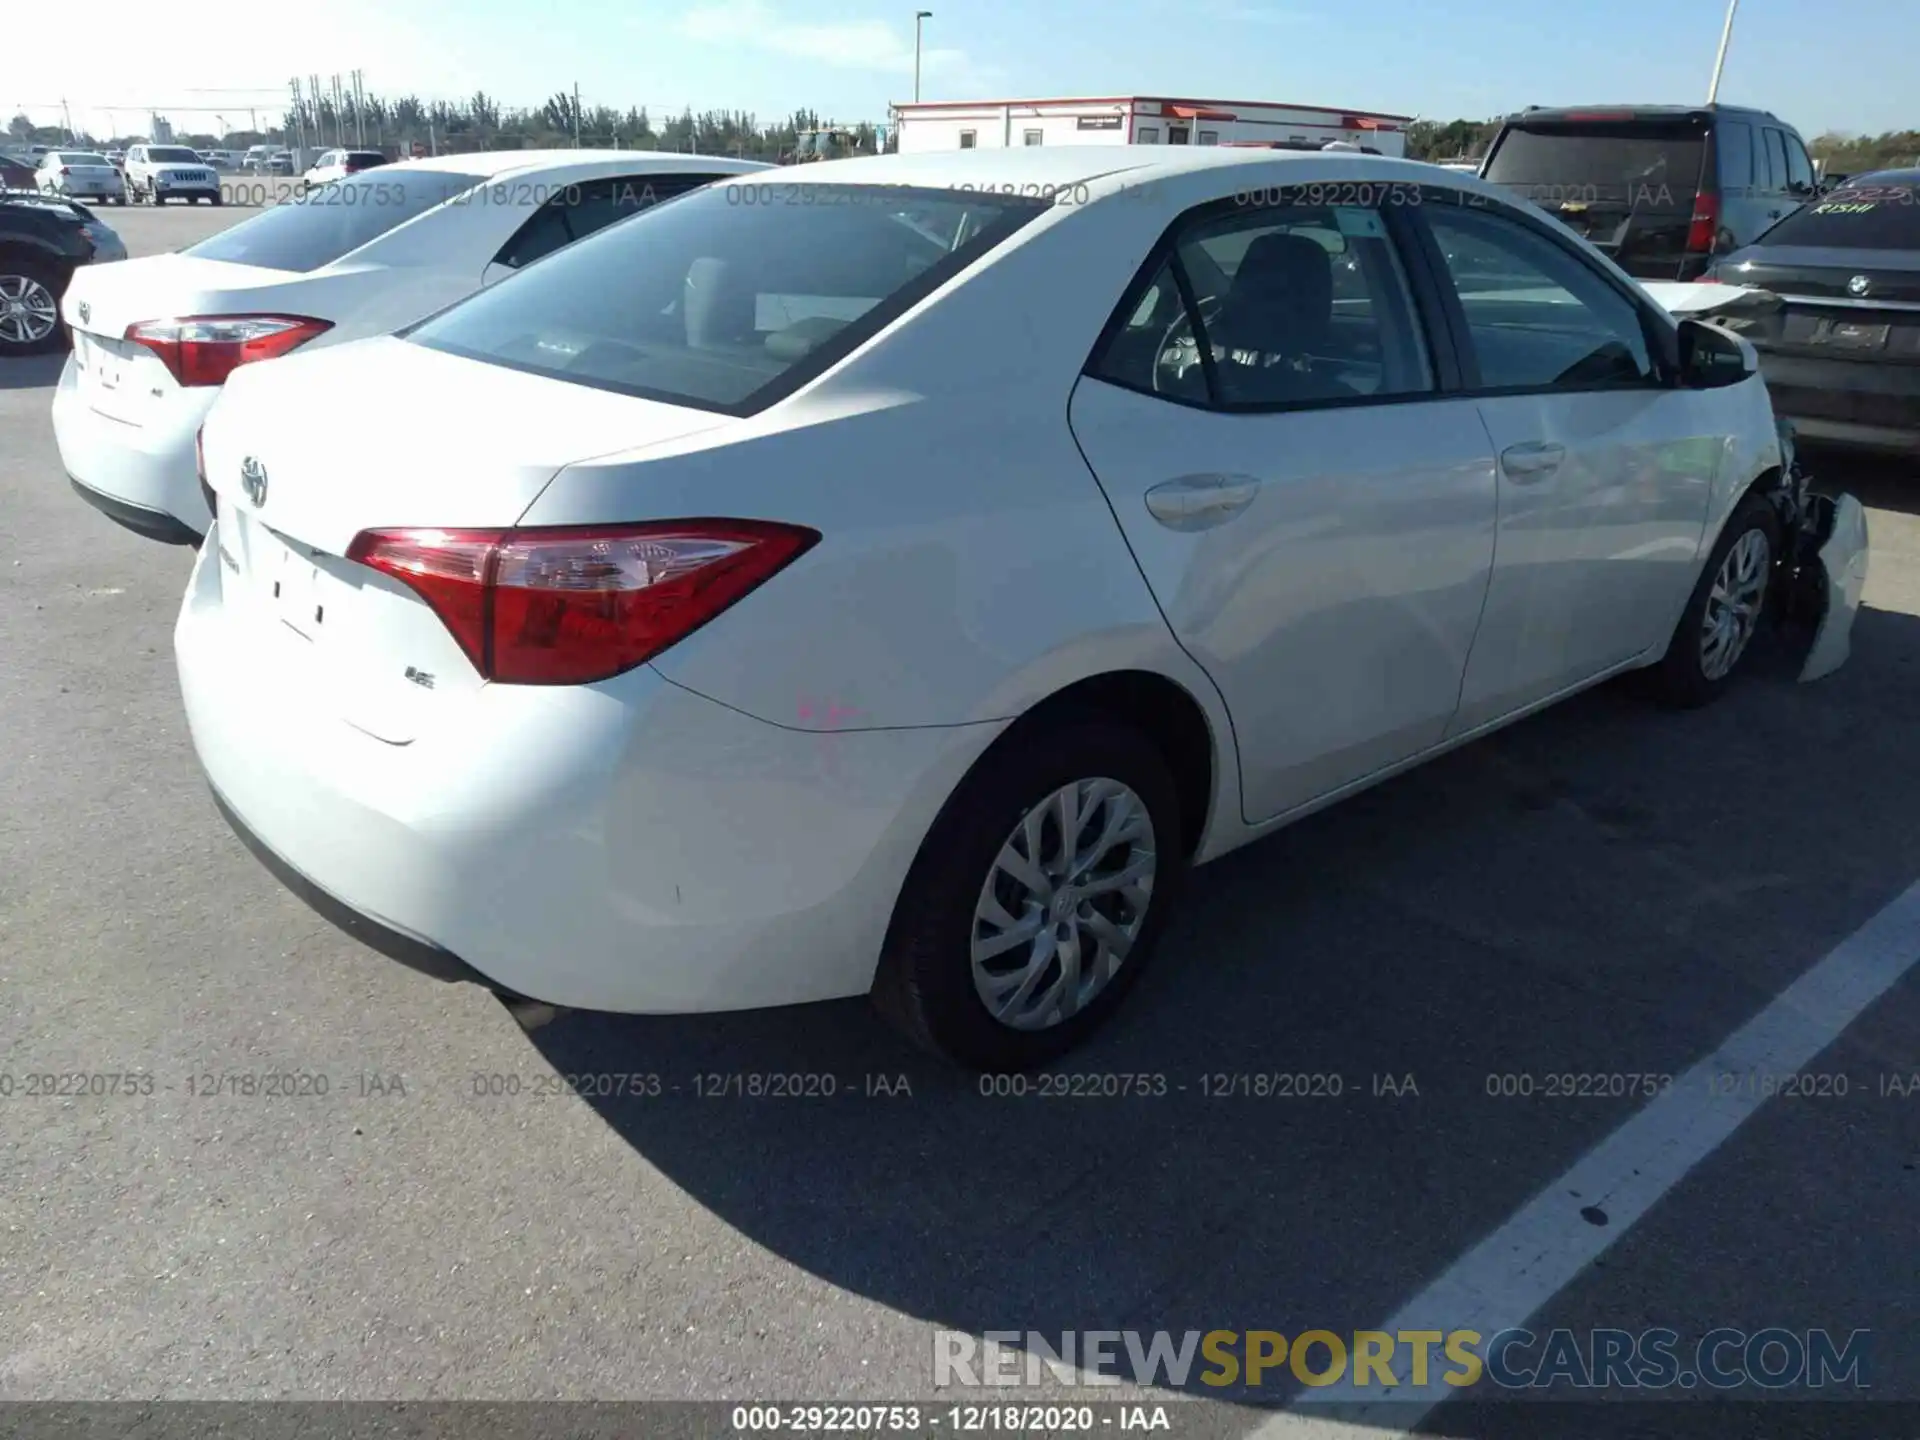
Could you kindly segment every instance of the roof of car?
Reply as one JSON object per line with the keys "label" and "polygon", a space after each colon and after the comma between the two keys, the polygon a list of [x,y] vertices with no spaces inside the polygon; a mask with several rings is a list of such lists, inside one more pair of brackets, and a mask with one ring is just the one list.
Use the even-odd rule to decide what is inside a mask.
{"label": "roof of car", "polygon": [[1715,103],[1689,105],[1620,103],[1591,105],[1531,106],[1506,116],[1508,123],[1526,119],[1575,119],[1591,115],[1600,115],[1639,118],[1675,118],[1719,115],[1755,115],[1777,120],[1770,112],[1752,107]]}
{"label": "roof of car", "polygon": [[[1008,194],[1046,194],[1057,189],[1124,173],[1131,183],[1210,169],[1265,167],[1275,162],[1323,169],[1328,166],[1438,171],[1438,167],[1356,151],[1295,151],[1258,147],[1128,145],[1123,147],[1091,146],[1028,147],[958,150],[848,158],[810,165],[793,178],[794,183],[846,183],[964,188],[1008,188]],[[1444,172],[1450,184],[1465,177],[1456,172]],[[780,171],[783,183],[791,172]]]}
{"label": "roof of car", "polygon": [[417,158],[398,162],[392,168],[431,170],[491,177],[522,170],[591,164],[609,161],[630,162],[642,168],[677,169],[711,163],[723,163],[730,167],[742,164],[731,157],[700,156],[668,151],[632,151],[589,149],[545,149],[478,152]]}
{"label": "roof of car", "polygon": [[1920,186],[1920,168],[1905,167],[1849,174],[1846,178],[1848,184],[1897,185]]}

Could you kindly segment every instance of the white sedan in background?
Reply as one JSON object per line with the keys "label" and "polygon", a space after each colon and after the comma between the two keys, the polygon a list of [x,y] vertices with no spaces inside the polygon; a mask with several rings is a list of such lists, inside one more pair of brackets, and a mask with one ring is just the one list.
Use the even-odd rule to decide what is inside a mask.
{"label": "white sedan in background", "polygon": [[36,186],[42,193],[73,199],[101,199],[118,204],[125,202],[125,184],[121,171],[102,153],[66,150],[50,152],[42,158],[36,173]]}
{"label": "white sedan in background", "polygon": [[276,874],[355,933],[426,968],[561,1006],[669,1013],[871,995],[908,1035],[956,1061],[993,1070],[1045,1063],[1098,1026],[1139,978],[1187,871],[1339,798],[1621,672],[1640,668],[1669,702],[1694,706],[1728,688],[1770,603],[1818,550],[1838,585],[1827,628],[1850,625],[1865,538],[1811,514],[1744,340],[1664,313],[1615,265],[1538,211],[1463,173],[1356,154],[1060,148],[853,159],[707,189],[585,240],[398,335],[239,371],[204,428],[204,461],[219,512],[176,621],[177,667],[194,745],[223,812]]}
{"label": "white sedan in background", "polygon": [[[230,372],[243,364],[395,330],[618,218],[717,178],[747,175],[770,167],[740,160],[672,154],[565,151],[451,156],[390,165],[348,176],[241,222],[178,253],[147,257],[77,274],[62,303],[75,345],[55,394],[51,415],[63,465],[79,493],[110,517],[150,538],[196,544],[212,518],[195,469],[195,435]],[[368,390],[349,409],[362,415],[370,405],[411,405],[407,395]]]}

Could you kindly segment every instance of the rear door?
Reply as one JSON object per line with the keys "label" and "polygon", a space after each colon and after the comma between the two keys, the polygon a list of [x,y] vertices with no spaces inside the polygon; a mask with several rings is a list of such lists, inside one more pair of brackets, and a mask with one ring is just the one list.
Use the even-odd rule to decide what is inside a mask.
{"label": "rear door", "polygon": [[1563,112],[1511,122],[1503,131],[1482,172],[1485,178],[1549,212],[1636,276],[1660,279],[1684,278],[1690,227],[1707,172],[1709,117],[1701,115],[1644,115],[1624,112]]}
{"label": "rear door", "polygon": [[1175,635],[1218,685],[1231,715],[1241,756],[1243,815],[1256,824],[1315,800],[1438,743],[1453,714],[1493,562],[1495,487],[1491,446],[1474,402],[1442,391],[1449,356],[1432,354],[1413,302],[1388,210],[1311,203],[1331,188],[1385,195],[1396,186],[1308,186],[1260,193],[1261,204],[1218,203],[1188,213],[1169,232],[1120,306],[1069,407],[1071,426]]}
{"label": "rear door", "polygon": [[1484,614],[1466,675],[1454,729],[1461,732],[1547,699],[1663,642],[1691,582],[1721,445],[1714,394],[1677,389],[1665,373],[1651,327],[1663,323],[1635,296],[1563,239],[1515,212],[1468,197],[1466,204],[1424,204],[1417,214],[1434,241],[1428,255],[1445,290],[1443,302],[1464,345],[1463,368],[1499,460],[1498,548]]}

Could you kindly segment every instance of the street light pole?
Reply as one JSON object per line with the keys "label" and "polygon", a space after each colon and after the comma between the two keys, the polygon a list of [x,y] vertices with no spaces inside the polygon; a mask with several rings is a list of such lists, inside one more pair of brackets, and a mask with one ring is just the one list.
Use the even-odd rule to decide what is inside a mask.
{"label": "street light pole", "polygon": [[925,10],[917,10],[915,16],[914,73],[913,96],[916,103],[921,100],[921,67],[922,27],[924,19],[932,17],[933,12]]}
{"label": "street light pole", "polygon": [[1731,34],[1739,0],[1729,0],[1724,25],[1707,98],[1708,105],[1715,103],[1729,46]]}

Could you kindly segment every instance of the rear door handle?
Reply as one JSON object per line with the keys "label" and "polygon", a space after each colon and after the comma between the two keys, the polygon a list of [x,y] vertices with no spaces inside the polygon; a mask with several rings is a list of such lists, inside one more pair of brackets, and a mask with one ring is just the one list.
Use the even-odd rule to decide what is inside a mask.
{"label": "rear door handle", "polygon": [[1563,445],[1547,442],[1527,442],[1511,446],[1502,451],[1500,457],[1502,469],[1509,479],[1521,484],[1533,483],[1548,477],[1559,467],[1565,456]]}
{"label": "rear door handle", "polygon": [[1148,510],[1160,523],[1175,531],[1193,531],[1209,528],[1234,518],[1250,504],[1258,493],[1261,482],[1254,477],[1222,474],[1196,474],[1169,480],[1146,491],[1145,502]]}

